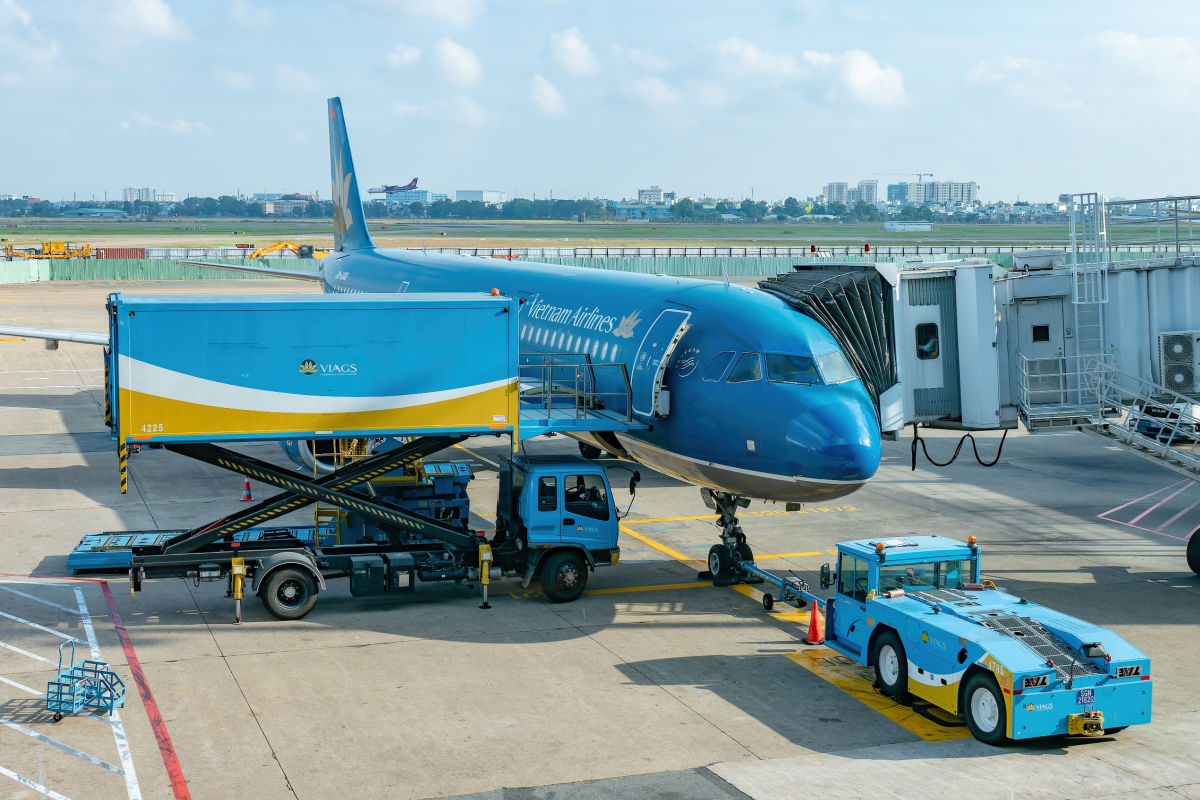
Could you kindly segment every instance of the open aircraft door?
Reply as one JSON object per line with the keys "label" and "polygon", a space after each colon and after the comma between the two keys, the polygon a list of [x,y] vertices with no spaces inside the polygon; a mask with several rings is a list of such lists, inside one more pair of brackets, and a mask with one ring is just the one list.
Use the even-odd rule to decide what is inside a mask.
{"label": "open aircraft door", "polygon": [[633,413],[643,417],[665,416],[669,409],[662,394],[664,376],[674,350],[687,329],[691,311],[676,309],[667,309],[661,312],[644,336],[637,352],[630,377]]}

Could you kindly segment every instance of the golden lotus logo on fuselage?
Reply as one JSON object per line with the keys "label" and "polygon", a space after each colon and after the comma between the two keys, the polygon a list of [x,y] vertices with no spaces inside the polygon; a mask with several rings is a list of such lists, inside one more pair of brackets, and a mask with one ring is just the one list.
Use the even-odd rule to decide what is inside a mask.
{"label": "golden lotus logo on fuselage", "polygon": [[300,373],[306,375],[339,376],[354,376],[358,374],[358,364],[353,362],[341,363],[319,363],[312,359],[305,359],[299,366]]}
{"label": "golden lotus logo on fuselage", "polygon": [[299,369],[300,373],[306,375],[314,375],[317,371],[317,363],[311,359],[306,359],[300,363]]}

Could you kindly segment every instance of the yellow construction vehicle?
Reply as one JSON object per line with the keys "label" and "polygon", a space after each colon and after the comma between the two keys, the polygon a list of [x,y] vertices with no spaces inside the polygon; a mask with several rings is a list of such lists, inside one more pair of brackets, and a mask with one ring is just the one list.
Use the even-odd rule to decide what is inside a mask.
{"label": "yellow construction vehicle", "polygon": [[280,241],[268,246],[257,248],[249,254],[248,258],[253,259],[263,258],[268,254],[285,250],[290,250],[301,258],[312,258],[319,259],[324,258],[330,250],[317,249],[312,245],[303,245],[288,241]]}
{"label": "yellow construction vehicle", "polygon": [[39,248],[18,248],[8,243],[3,247],[4,256],[10,260],[14,257],[44,259],[93,258],[93,247],[89,244],[76,245],[72,243],[57,241],[42,242]]}

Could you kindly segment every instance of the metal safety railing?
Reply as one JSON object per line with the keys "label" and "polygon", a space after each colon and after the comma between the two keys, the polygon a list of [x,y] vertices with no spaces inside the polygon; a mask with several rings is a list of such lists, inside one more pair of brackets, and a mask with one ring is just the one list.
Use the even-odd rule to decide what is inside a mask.
{"label": "metal safety railing", "polygon": [[1105,410],[1099,402],[1096,389],[1097,370],[1111,369],[1111,356],[1060,356],[1041,358],[1031,358],[1018,353],[1017,400],[1022,416],[1029,418],[1049,418],[1085,415],[1097,419],[1103,417]]}
{"label": "metal safety railing", "polygon": [[1107,364],[1095,366],[1093,381],[1098,406],[1116,410],[1116,414],[1106,419],[1103,433],[1196,473],[1200,473],[1200,411],[1195,398],[1179,393],[1146,379]]}
{"label": "metal safety railing", "polygon": [[594,364],[589,353],[535,353],[521,355],[519,367],[520,404],[522,416],[528,418],[529,412],[544,413],[546,417],[583,419],[599,411],[605,411],[627,422],[632,421],[632,393],[627,367],[622,363]]}

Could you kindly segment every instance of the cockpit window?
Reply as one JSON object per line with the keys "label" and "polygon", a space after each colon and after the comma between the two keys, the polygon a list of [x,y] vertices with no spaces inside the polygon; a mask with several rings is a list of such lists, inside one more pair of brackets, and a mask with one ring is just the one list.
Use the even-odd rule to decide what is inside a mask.
{"label": "cockpit window", "polygon": [[819,383],[821,379],[814,361],[811,357],[776,354],[767,353],[766,358],[767,377],[769,381],[777,382],[803,384],[812,384]]}
{"label": "cockpit window", "polygon": [[761,359],[759,353],[742,353],[726,380],[727,383],[735,383],[755,381],[760,380],[762,376]]}
{"label": "cockpit window", "polygon": [[853,380],[858,377],[854,372],[841,352],[837,351],[832,351],[815,357],[825,383],[834,384]]}
{"label": "cockpit window", "polygon": [[703,381],[720,381],[733,357],[735,355],[734,351],[723,351],[714,356],[703,375]]}

